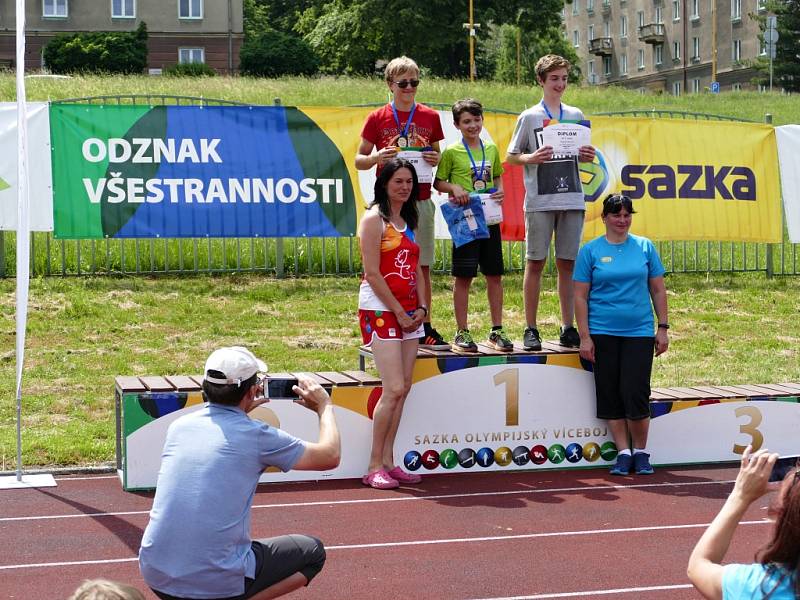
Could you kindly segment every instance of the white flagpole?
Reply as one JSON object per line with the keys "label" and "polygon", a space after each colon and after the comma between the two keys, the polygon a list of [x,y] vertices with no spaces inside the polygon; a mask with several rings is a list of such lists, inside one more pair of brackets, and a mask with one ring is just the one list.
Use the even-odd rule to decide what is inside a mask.
{"label": "white flagpole", "polygon": [[17,166],[17,187],[18,199],[16,246],[16,422],[17,444],[16,481],[7,481],[12,478],[0,478],[0,488],[56,486],[52,475],[36,475],[23,477],[22,466],[21,410],[22,400],[22,381],[29,294],[30,232],[28,180],[27,125],[26,96],[24,73],[25,69],[25,0],[16,0],[16,84],[17,106]]}

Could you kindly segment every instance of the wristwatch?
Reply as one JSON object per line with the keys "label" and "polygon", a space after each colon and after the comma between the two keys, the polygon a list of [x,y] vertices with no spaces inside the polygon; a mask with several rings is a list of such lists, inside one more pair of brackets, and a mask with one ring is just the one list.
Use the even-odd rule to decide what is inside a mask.
{"label": "wristwatch", "polygon": [[658,328],[668,330],[669,328],[669,324],[667,323],[659,323],[658,326]]}

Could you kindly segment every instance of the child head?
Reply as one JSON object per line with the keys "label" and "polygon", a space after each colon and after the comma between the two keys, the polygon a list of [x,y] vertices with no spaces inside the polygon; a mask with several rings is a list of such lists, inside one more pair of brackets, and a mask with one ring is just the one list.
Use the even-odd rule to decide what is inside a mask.
{"label": "child head", "polygon": [[93,580],[87,580],[79,587],[75,591],[69,600],[145,600],[143,594],[137,589],[129,585],[103,579],[97,579]]}
{"label": "child head", "polygon": [[406,96],[413,98],[416,92],[416,88],[419,83],[420,70],[415,61],[406,56],[401,56],[390,61],[385,68],[384,74],[387,85],[396,98]]}
{"label": "child head", "polygon": [[456,102],[452,108],[453,120],[457,128],[463,114],[467,113],[475,117],[483,117],[483,108],[481,103],[472,98],[466,98]]}
{"label": "child head", "polygon": [[535,66],[535,70],[537,81],[544,87],[549,75],[557,71],[564,70],[563,73],[557,73],[561,76],[568,76],[571,68],[571,63],[566,59],[558,55],[550,54],[540,57]]}
{"label": "child head", "polygon": [[452,110],[454,124],[461,132],[465,138],[475,138],[480,135],[482,129],[483,119],[483,108],[480,102],[472,98],[467,98],[458,101],[453,105]]}

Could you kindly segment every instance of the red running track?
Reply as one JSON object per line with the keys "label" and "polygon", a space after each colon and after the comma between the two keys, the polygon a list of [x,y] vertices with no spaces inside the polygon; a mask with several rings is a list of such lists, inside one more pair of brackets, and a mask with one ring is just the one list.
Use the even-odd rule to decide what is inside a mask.
{"label": "red running track", "polygon": [[[253,512],[253,538],[295,532],[320,536],[329,551],[325,568],[309,587],[289,597],[301,599],[425,599],[620,598],[671,599],[698,598],[684,574],[689,552],[730,491],[736,467],[661,469],[653,476],[610,477],[604,470],[431,475],[420,485],[384,492],[366,488],[354,481],[261,485],[256,493]],[[0,597],[19,599],[67,598],[83,579],[101,576],[126,581],[146,591],[135,561],[153,494],[123,492],[117,477],[61,477],[56,488],[0,491]],[[749,509],[727,556],[729,562],[750,562],[771,531],[766,512],[770,495]]]}

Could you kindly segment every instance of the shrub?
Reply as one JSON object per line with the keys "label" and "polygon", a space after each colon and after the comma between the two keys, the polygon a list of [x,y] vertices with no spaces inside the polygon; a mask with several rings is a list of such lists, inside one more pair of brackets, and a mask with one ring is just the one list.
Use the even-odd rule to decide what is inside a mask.
{"label": "shrub", "polygon": [[240,53],[240,71],[246,75],[273,77],[284,75],[311,75],[317,72],[319,64],[319,60],[311,47],[303,39],[273,30],[267,30],[256,37],[245,40]]}
{"label": "shrub", "polygon": [[144,72],[147,62],[147,26],[142,21],[135,32],[83,32],[57,35],[44,48],[44,58],[47,68],[54,73],[93,72],[132,74]]}
{"label": "shrub", "polygon": [[163,73],[165,76],[184,77],[201,77],[216,76],[217,74],[215,70],[205,63],[183,63],[181,64],[177,64],[164,69]]}

